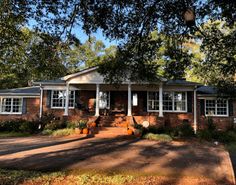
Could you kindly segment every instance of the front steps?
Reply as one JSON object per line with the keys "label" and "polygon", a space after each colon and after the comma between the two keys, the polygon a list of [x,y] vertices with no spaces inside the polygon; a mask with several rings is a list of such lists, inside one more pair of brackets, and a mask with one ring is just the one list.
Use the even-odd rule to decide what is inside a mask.
{"label": "front steps", "polygon": [[101,127],[123,127],[127,128],[128,125],[127,118],[126,116],[100,116],[99,120],[99,124],[97,124]]}
{"label": "front steps", "polygon": [[116,137],[123,136],[127,135],[127,128],[123,127],[99,127],[99,131],[98,132],[95,136],[96,137]]}

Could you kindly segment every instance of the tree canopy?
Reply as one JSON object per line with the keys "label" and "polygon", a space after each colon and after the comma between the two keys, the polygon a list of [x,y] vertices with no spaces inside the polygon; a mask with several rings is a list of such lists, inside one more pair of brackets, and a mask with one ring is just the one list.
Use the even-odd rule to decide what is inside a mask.
{"label": "tree canopy", "polygon": [[[219,74],[215,80],[207,80],[211,84],[224,84],[235,84],[231,78],[235,73],[236,58],[235,55],[235,34],[236,4],[234,0],[208,0],[204,1],[200,0],[149,0],[145,1],[137,0],[123,0],[117,1],[109,0],[105,1],[101,0],[40,0],[36,1],[32,0],[23,1],[15,0],[2,0],[0,3],[1,48],[0,57],[5,57],[6,50],[10,47],[14,47],[24,38],[20,32],[21,26],[31,25],[35,32],[48,35],[52,37],[67,43],[73,38],[72,31],[74,27],[79,25],[89,35],[100,28],[107,38],[119,40],[119,45],[117,48],[117,53],[107,57],[104,63],[99,62],[95,64],[101,64],[100,72],[104,74],[111,83],[118,83],[123,77],[127,76],[127,70],[131,80],[153,79],[151,76],[161,72],[169,78],[176,78],[184,76],[186,71],[194,60],[191,52],[187,51],[183,44],[189,39],[193,39],[197,42],[201,42],[201,51],[205,57],[199,62],[209,70],[206,76],[214,70]],[[163,38],[152,39],[151,33],[156,30],[165,39],[165,49],[162,51]],[[209,27],[204,24],[208,21],[214,22],[219,20],[224,22],[223,29],[216,26],[214,24]],[[165,58],[165,66],[160,65],[160,61],[164,61]],[[229,78],[220,78],[225,76]]]}

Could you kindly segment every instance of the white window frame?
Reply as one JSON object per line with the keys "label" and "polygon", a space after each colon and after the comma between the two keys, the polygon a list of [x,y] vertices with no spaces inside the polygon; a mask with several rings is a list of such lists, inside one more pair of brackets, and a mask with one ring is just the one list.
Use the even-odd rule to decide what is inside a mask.
{"label": "white window frame", "polygon": [[[8,114],[17,115],[21,115],[23,110],[23,97],[1,97],[0,108],[0,114]],[[3,112],[2,109],[3,103],[3,99],[7,99],[7,98],[11,99],[11,112]],[[13,99],[21,99],[21,112],[13,112]]]}
{"label": "white window frame", "polygon": [[[217,100],[219,99],[215,98],[208,98],[204,99],[204,104],[205,108],[204,106],[205,116],[210,117],[229,117],[229,106],[228,99],[223,99],[226,100],[226,110],[227,114],[225,115],[221,115],[217,114]],[[211,115],[213,114],[206,114],[206,100],[215,100],[216,104],[215,105],[215,114]]]}
{"label": "white window frame", "polygon": [[[99,91],[99,109],[110,109],[110,91]],[[100,96],[100,92],[101,92],[105,93],[104,92],[108,93],[108,97],[109,103],[107,107],[105,108],[101,107],[100,104],[100,100],[101,100]]]}
{"label": "white window frame", "polygon": [[[61,107],[53,106],[53,93],[56,91],[61,91],[65,92],[67,90],[51,90],[51,109],[65,109],[65,106],[66,97],[63,98],[64,104],[64,106]],[[73,92],[74,96],[73,102],[73,106],[69,106],[69,109],[74,109],[75,107],[75,92],[76,91],[72,90],[68,92]]]}
{"label": "white window frame", "polygon": [[[150,110],[149,107],[148,103],[149,101],[149,92],[155,92],[159,93],[159,91],[147,91],[147,112],[159,112],[159,110]],[[159,103],[159,98],[158,101]]]}
{"label": "white window frame", "polygon": [[[171,93],[173,98],[172,99],[172,110],[164,110],[164,108],[163,108],[163,112],[167,112],[168,114],[168,112],[181,113],[187,113],[188,108],[187,106],[188,102],[187,95],[187,91],[164,91],[163,92],[164,95],[164,92],[168,92]],[[175,102],[174,97],[174,93],[175,93],[177,92],[184,92],[185,94],[186,99],[185,104],[185,110],[174,110],[174,104]],[[159,112],[159,110],[150,110],[148,106],[149,94],[149,92],[160,92],[158,91],[147,91],[147,112]],[[161,106],[163,107],[163,105]]]}

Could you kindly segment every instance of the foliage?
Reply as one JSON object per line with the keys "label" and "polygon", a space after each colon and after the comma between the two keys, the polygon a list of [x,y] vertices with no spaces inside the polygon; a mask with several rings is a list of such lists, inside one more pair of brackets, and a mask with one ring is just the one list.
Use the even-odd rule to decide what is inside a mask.
{"label": "foliage", "polygon": [[194,132],[192,126],[188,123],[183,123],[177,128],[178,130],[178,136],[181,137],[190,137],[194,136]]}
{"label": "foliage", "polygon": [[66,128],[70,128],[75,129],[76,128],[76,124],[78,123],[75,122],[67,121],[66,124],[67,125]]}
{"label": "foliage", "polygon": [[53,131],[53,130],[46,129],[42,131],[42,135],[52,135]]}
{"label": "foliage", "polygon": [[130,183],[134,180],[134,175],[121,174],[117,173],[105,174],[97,172],[98,173],[87,171],[89,172],[78,173],[74,173],[69,171],[51,172],[40,172],[32,171],[14,170],[10,170],[0,169],[0,173],[1,185],[16,184],[59,184],[71,184],[72,181],[74,185],[75,184],[87,185],[100,184],[105,184],[120,185]]}
{"label": "foliage", "polygon": [[59,129],[66,128],[66,122],[63,120],[53,120],[49,122],[45,125],[44,129],[49,130],[55,130]]}
{"label": "foliage", "polygon": [[201,140],[211,141],[213,137],[213,132],[212,132],[207,129],[202,129],[204,130],[199,130],[197,133],[198,138],[203,139]]}
{"label": "foliage", "polygon": [[77,128],[82,129],[87,128],[87,120],[79,120],[79,121],[76,125]]}
{"label": "foliage", "polygon": [[33,134],[34,133],[38,132],[39,124],[39,122],[37,121],[29,121],[25,120],[21,122],[20,127],[19,126],[20,131]]}
{"label": "foliage", "polygon": [[20,130],[20,124],[21,124],[23,120],[11,120],[7,121],[4,121],[0,122],[0,131],[16,132],[19,132]]}
{"label": "foliage", "polygon": [[67,128],[63,129],[60,129],[56,130],[51,133],[52,136],[66,136],[71,135],[75,133],[75,130],[71,128]]}
{"label": "foliage", "polygon": [[144,135],[143,134],[143,138],[151,140],[161,141],[165,142],[169,142],[173,140],[172,139],[171,136],[170,136],[166,134],[158,134],[148,133]]}

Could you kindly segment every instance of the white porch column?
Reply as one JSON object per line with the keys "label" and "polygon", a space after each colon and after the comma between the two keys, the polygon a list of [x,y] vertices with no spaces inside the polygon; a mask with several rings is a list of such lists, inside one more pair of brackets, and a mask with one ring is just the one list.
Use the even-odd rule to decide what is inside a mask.
{"label": "white porch column", "polygon": [[163,117],[163,85],[162,82],[159,86],[159,117]]}
{"label": "white porch column", "polygon": [[41,119],[42,118],[43,110],[43,89],[40,84],[40,105],[39,118]]}
{"label": "white porch column", "polygon": [[99,116],[99,93],[100,89],[99,91],[100,85],[98,84],[96,84],[96,103],[95,116]]}
{"label": "white porch column", "polygon": [[196,135],[197,131],[197,97],[196,88],[194,91],[194,132]]}
{"label": "white porch column", "polygon": [[128,87],[128,109],[127,116],[132,116],[132,111],[131,98],[131,85],[129,82]]}
{"label": "white porch column", "polygon": [[66,93],[65,106],[64,116],[68,116],[68,111],[69,113],[68,109],[69,111],[69,83],[67,83],[66,86]]}

